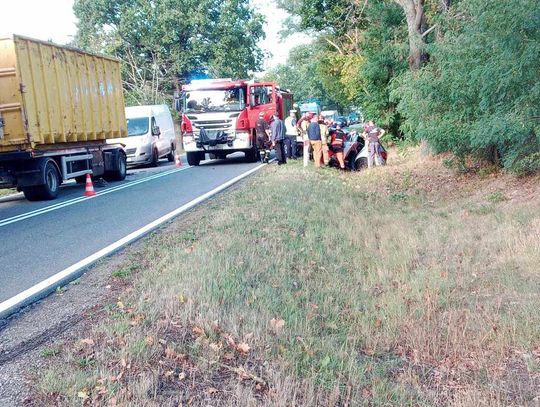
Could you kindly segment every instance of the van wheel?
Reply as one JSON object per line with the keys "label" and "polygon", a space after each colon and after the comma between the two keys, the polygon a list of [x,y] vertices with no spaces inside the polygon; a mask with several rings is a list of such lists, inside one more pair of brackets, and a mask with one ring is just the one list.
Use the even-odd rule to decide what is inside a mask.
{"label": "van wheel", "polygon": [[153,167],[157,167],[158,165],[159,159],[159,155],[157,149],[154,149],[152,155],[152,161],[150,162],[150,166]]}
{"label": "van wheel", "polygon": [[355,169],[356,171],[360,171],[365,169],[368,167],[368,163],[367,158],[363,157],[359,157],[361,158],[357,158],[355,162]]}
{"label": "van wheel", "polygon": [[175,149],[174,145],[171,145],[171,150],[167,157],[168,162],[175,162]]}
{"label": "van wheel", "polygon": [[22,189],[25,196],[29,201],[52,200],[57,198],[61,179],[55,164],[51,161],[47,161],[44,167],[44,176],[45,184],[36,186],[23,187]]}
{"label": "van wheel", "polygon": [[202,154],[198,152],[187,152],[186,155],[188,164],[191,166],[199,166],[200,162],[202,158]]}

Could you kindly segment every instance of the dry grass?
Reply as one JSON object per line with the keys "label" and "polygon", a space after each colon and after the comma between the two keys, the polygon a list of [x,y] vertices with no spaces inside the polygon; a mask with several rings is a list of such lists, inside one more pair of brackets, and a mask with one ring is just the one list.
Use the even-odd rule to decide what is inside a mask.
{"label": "dry grass", "polygon": [[149,237],[132,263],[114,272],[113,285],[121,285],[120,296],[95,316],[85,338],[74,339],[51,357],[51,369],[38,373],[37,403],[139,406],[222,406],[491,405],[534,405],[540,398],[540,267],[540,199],[537,179],[519,181],[507,175],[457,176],[443,168],[439,158],[420,162],[413,151],[407,158],[394,156],[388,167],[362,174],[340,173],[333,170],[304,170],[298,165],[272,166],[240,188],[209,203],[185,219],[178,220],[165,231]]}
{"label": "dry grass", "polygon": [[16,189],[8,188],[6,189],[0,189],[0,197],[16,194],[17,193]]}

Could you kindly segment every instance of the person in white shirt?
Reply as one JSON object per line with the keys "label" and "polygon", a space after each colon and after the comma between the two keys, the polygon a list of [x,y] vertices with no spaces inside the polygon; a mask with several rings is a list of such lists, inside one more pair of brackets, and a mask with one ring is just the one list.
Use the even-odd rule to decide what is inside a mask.
{"label": "person in white shirt", "polygon": [[286,118],[284,122],[286,130],[285,146],[287,158],[292,159],[298,159],[297,150],[297,135],[298,135],[296,127],[297,122],[296,117],[295,111],[291,109],[289,117]]}

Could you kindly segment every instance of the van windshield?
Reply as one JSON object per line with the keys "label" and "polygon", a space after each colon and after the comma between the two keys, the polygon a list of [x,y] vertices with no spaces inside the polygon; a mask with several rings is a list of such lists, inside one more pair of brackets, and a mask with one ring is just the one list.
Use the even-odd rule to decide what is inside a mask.
{"label": "van windshield", "polygon": [[187,113],[193,113],[225,111],[239,111],[245,108],[244,92],[242,88],[232,88],[234,89],[214,90],[196,90],[185,93],[184,110]]}
{"label": "van windshield", "polygon": [[127,118],[128,130],[128,136],[138,136],[147,134],[149,130],[149,117],[143,117],[139,118]]}

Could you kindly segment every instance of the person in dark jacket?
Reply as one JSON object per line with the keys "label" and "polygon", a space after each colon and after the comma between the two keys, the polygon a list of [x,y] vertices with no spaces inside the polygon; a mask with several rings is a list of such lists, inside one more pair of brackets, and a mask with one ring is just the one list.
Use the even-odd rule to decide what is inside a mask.
{"label": "person in dark jacket", "polygon": [[276,152],[276,157],[279,165],[286,163],[286,159],[284,147],[284,142],[286,135],[286,131],[285,126],[282,120],[278,117],[277,113],[274,113],[273,120],[270,125],[270,138],[273,146]]}
{"label": "person in dark jacket", "polygon": [[336,124],[336,129],[333,134],[331,140],[331,149],[335,154],[338,161],[341,169],[345,169],[344,154],[344,149],[346,136],[342,129],[340,124]]}
{"label": "person in dark jacket", "polygon": [[318,121],[318,117],[314,116],[311,121],[307,129],[307,133],[309,141],[313,151],[313,156],[315,164],[317,168],[321,166],[322,154],[322,146],[321,129]]}

